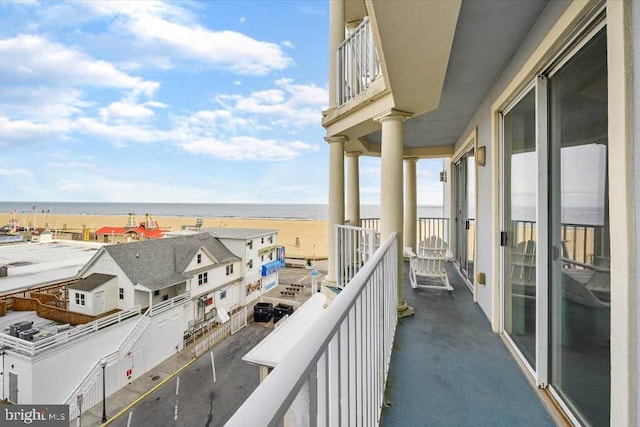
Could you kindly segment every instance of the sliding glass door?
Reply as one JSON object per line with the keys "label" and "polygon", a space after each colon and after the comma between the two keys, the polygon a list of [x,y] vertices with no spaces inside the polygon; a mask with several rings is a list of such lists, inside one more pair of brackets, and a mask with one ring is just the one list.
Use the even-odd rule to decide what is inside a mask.
{"label": "sliding glass door", "polygon": [[604,23],[594,24],[589,36],[575,42],[571,50],[557,60],[553,67],[534,81],[502,114],[503,147],[502,195],[503,325],[505,332],[542,387],[549,385],[566,408],[584,425],[608,425],[610,414],[610,266],[608,164],[607,44]]}
{"label": "sliding glass door", "polygon": [[607,161],[607,84],[606,31],[602,30],[549,79],[550,140],[549,148],[551,176],[549,180],[550,200],[550,320],[551,384],[582,422],[593,425],[608,425],[610,412],[610,273]]}
{"label": "sliding glass door", "polygon": [[536,348],[536,241],[537,237],[536,216],[537,155],[536,150],[535,117],[535,90],[531,89],[526,95],[504,114],[503,121],[504,143],[504,209],[503,218],[505,231],[502,237],[504,262],[505,304],[505,330],[531,367],[535,370]]}

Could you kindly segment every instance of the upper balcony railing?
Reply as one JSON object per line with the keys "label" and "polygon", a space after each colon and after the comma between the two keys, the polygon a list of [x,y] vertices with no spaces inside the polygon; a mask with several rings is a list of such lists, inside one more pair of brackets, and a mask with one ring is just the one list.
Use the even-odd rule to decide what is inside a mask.
{"label": "upper balcony railing", "polygon": [[273,370],[225,425],[230,426],[281,426],[287,412],[291,411],[289,420],[291,425],[374,426],[379,425],[385,388],[397,321],[397,286],[398,250],[397,233],[393,233],[381,246],[329,306],[311,332],[303,336],[294,348],[287,353]]}
{"label": "upper balcony railing", "polygon": [[349,34],[345,40],[339,45],[336,52],[337,58],[337,91],[336,95],[337,99],[337,104],[341,106],[351,99],[364,92],[381,73],[380,63],[373,38],[369,18],[365,17],[361,24]]}

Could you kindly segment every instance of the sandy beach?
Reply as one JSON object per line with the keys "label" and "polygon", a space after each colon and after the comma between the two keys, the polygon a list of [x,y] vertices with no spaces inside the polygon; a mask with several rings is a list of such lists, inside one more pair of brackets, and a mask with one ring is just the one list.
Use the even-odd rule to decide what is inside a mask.
{"label": "sandy beach", "polygon": [[[262,219],[256,218],[203,218],[203,228],[210,227],[228,227],[274,229],[279,231],[278,238],[278,243],[285,246],[288,257],[313,258],[315,244],[315,254],[317,258],[327,258],[327,222],[323,220]],[[17,214],[16,218],[22,226],[23,221],[42,227],[46,224],[52,231],[66,229],[72,231],[79,231],[86,227],[93,231],[103,226],[124,226],[127,221],[127,215],[117,215],[111,216],[91,215],[42,214],[38,213],[34,221],[34,214],[21,215]],[[154,218],[162,229],[180,230],[182,225],[195,225],[196,217],[161,217],[155,216]],[[0,214],[0,225],[8,223],[12,216],[8,214]],[[137,215],[137,222],[144,222],[144,215]]]}

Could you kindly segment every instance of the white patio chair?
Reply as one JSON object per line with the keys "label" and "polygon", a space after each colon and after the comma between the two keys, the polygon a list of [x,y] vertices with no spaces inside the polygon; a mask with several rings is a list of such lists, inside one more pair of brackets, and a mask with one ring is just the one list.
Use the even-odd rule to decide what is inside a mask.
{"label": "white patio chair", "polygon": [[[418,255],[416,255],[410,247],[405,248],[405,253],[409,256],[410,266],[410,284],[413,289],[420,288],[446,290],[451,293],[453,289],[449,282],[445,268],[445,263],[448,259],[446,255],[447,248],[447,244],[439,238],[435,236],[430,237],[418,245]],[[422,278],[428,279],[427,283],[418,281]]]}

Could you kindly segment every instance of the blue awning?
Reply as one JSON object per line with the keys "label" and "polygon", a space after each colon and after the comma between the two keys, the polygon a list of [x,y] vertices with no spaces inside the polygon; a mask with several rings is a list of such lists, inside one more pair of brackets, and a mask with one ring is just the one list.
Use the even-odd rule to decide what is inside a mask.
{"label": "blue awning", "polygon": [[285,264],[283,260],[276,260],[271,262],[270,262],[262,266],[262,277],[267,276],[276,272],[284,268]]}

